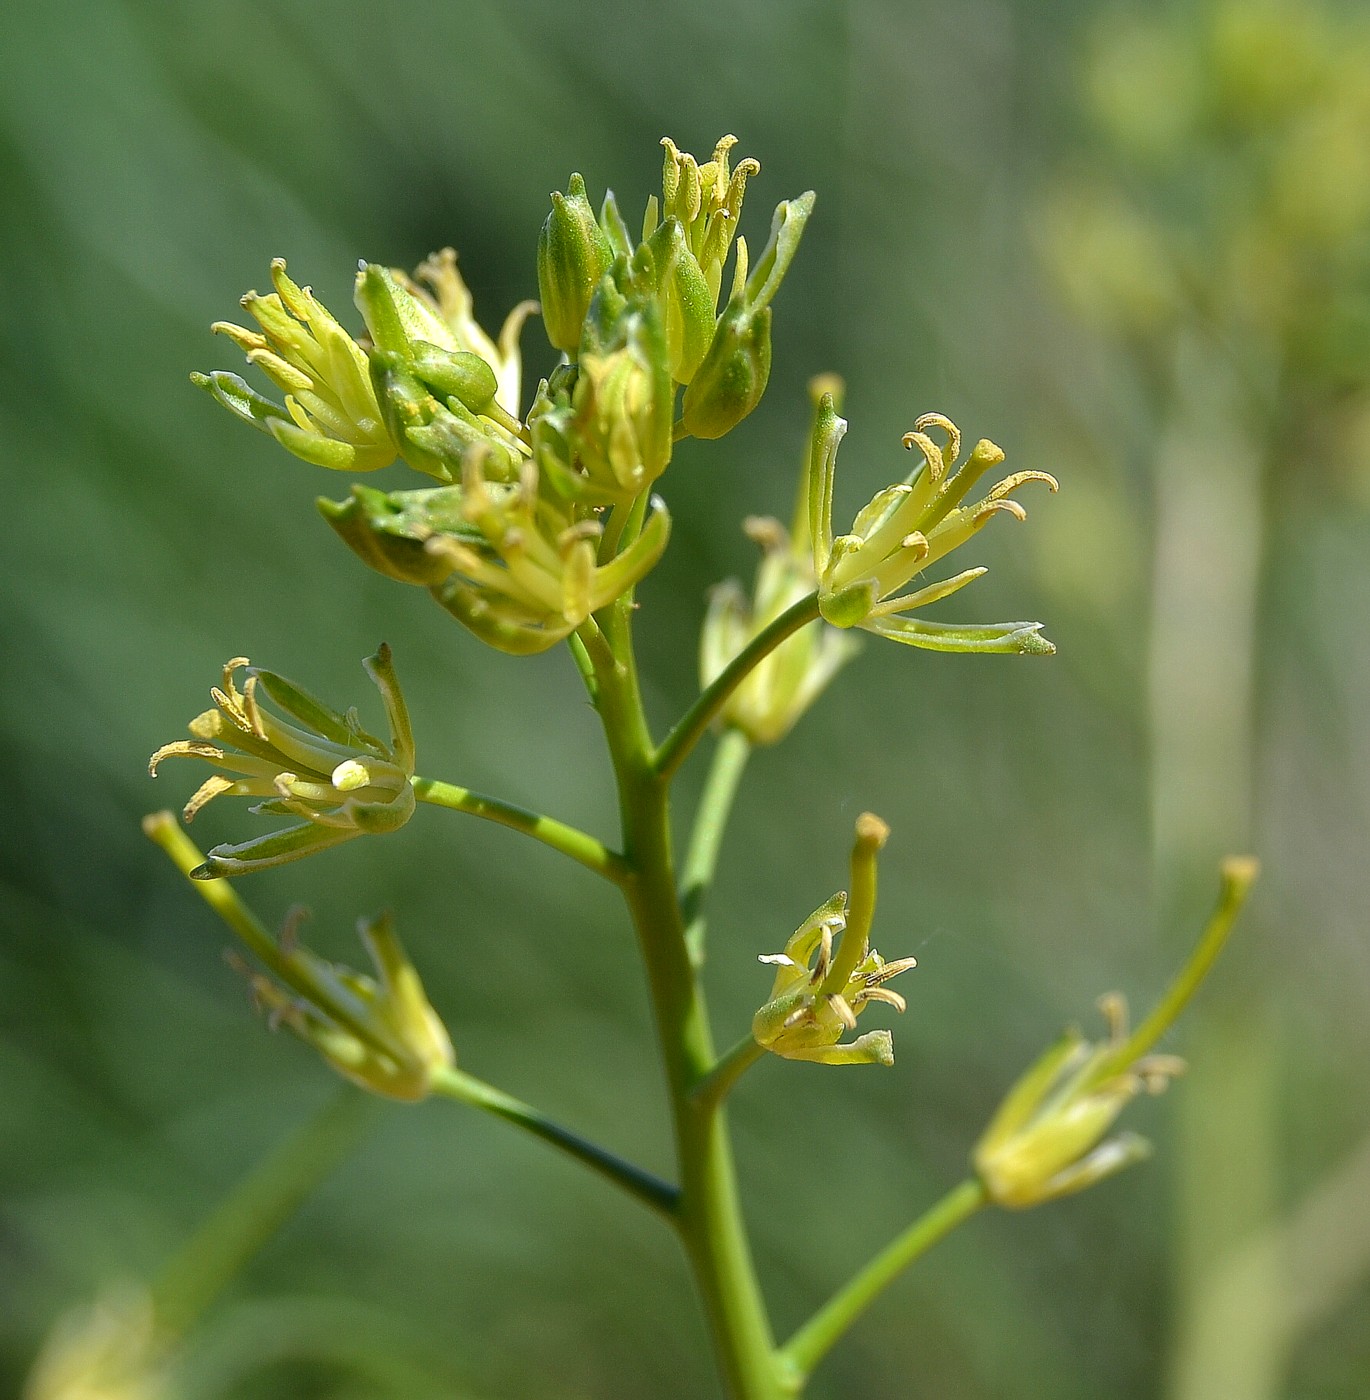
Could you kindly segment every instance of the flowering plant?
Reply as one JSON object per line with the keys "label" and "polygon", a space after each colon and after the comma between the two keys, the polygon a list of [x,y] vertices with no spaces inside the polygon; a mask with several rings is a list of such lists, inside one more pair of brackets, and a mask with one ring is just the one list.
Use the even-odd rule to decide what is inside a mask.
{"label": "flowering plant", "polygon": [[[256,797],[256,811],[294,824],[201,854],[169,812],[152,815],[144,827],[242,941],[255,1000],[355,1085],[393,1100],[450,1099],[499,1115],[566,1153],[656,1213],[684,1242],[727,1391],[742,1400],[797,1397],[825,1354],[885,1284],[949,1230],[987,1204],[1022,1208],[1088,1185],[1139,1155],[1131,1139],[1102,1140],[1134,1092],[1164,1083],[1176,1064],[1150,1051],[1216,956],[1253,872],[1246,864],[1228,869],[1218,915],[1172,995],[1132,1038],[1121,1027],[1099,1048],[1068,1036],[1014,1089],[973,1153],[969,1175],[844,1285],[786,1342],[776,1343],[742,1215],[723,1104],[738,1076],[768,1056],[835,1066],[894,1064],[894,1035],[882,1025],[845,1040],[861,1016],[904,1012],[905,999],[887,985],[915,960],[885,961],[872,945],[877,861],[890,831],[870,812],[857,819],[849,891],[826,900],[785,940],[798,911],[781,911],[756,946],[775,979],[737,1045],[719,1054],[701,990],[706,895],[732,800],[751,748],[783,739],[855,655],[851,627],[934,651],[1050,655],[1039,622],[947,624],[920,614],[985,571],[977,566],[935,583],[918,578],[999,515],[1025,517],[1013,493],[1029,481],[1057,487],[1046,471],[1015,471],[969,505],[970,488],[1005,455],[982,439],[959,466],[961,432],[941,414],[922,415],[904,441],[919,457],[909,477],[876,493],[843,536],[831,528],[841,385],[832,375],[815,380],[809,443],[793,527],[749,522],[764,555],[753,596],[731,583],[715,593],[702,631],[700,696],[661,738],[649,727],[635,665],[636,590],[668,547],[670,516],[661,495],[678,441],[721,438],[753,411],[768,386],[774,308],[816,202],[811,192],[780,204],[756,259],[738,229],[757,161],[730,162],[731,136],[702,163],[666,140],[662,191],[648,200],[637,238],[607,193],[597,213],[579,174],[555,196],[536,250],[542,322],[562,360],[523,402],[519,338],[531,306],[518,306],[496,338],[480,329],[451,250],[435,255],[414,275],[364,262],[355,289],[364,329],[355,335],[274,263],[274,294],[243,299],[261,331],[219,326],[284,395],[283,407],[227,372],[193,376],[218,402],[310,464],[363,473],[399,462],[427,480],[390,492],[356,484],[347,499],[319,503],[327,523],[362,561],[388,578],[420,587],[477,639],[516,656],[566,645],[602,724],[619,796],[620,831],[613,843],[549,817],[417,772],[411,720],[386,646],[366,662],[388,716],[386,740],[277,673],[232,660],[190,734],[152,756],[200,758],[216,770],[184,806],[186,821],[215,796]],[[332,966],[299,944],[296,917],[273,937],[237,892],[253,871],[401,829],[420,802],[506,825],[576,860],[621,891],[645,963],[676,1146],[676,1177],[663,1181],[457,1067],[471,1048],[431,1003],[387,916],[361,922],[375,977]],[[674,775],[711,733],[714,759],[679,872],[670,801]],[[153,1289],[146,1391],[160,1385],[168,1345],[190,1322]]]}

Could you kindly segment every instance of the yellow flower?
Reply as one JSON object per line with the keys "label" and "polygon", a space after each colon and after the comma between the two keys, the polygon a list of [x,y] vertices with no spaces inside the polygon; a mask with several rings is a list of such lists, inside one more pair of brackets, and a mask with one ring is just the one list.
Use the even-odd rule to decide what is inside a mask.
{"label": "yellow flower", "polygon": [[371,471],[393,463],[398,454],[384,423],[373,386],[367,354],[308,289],[299,287],[287,276],[285,260],[276,258],[270,267],[275,293],[263,296],[251,291],[241,301],[259,324],[258,332],[223,321],[212,328],[230,337],[285,394],[284,408],[260,395],[238,376],[222,371],[192,375],[192,380],[239,418],[271,436],[303,461],[338,470]]}
{"label": "yellow flower", "polygon": [[877,855],[888,837],[888,825],[869,812],[858,817],[851,861],[852,888],[850,906],[845,892],[835,895],[811,914],[787,943],[784,953],[762,956],[761,961],[778,967],[770,999],[755,1015],[752,1034],[760,1046],[784,1058],[830,1064],[894,1063],[892,1036],[886,1029],[867,1032],[851,1042],[841,1042],[841,1035],[856,1028],[858,1016],[869,1005],[880,1001],[903,1013],[906,1002],[884,984],[917,964],[912,957],[888,963],[870,946],[869,937],[875,907]]}
{"label": "yellow flower", "polygon": [[257,1002],[275,1024],[282,1024],[318,1052],[332,1068],[364,1089],[410,1103],[428,1096],[432,1075],[456,1063],[450,1035],[429,1002],[418,974],[405,952],[389,915],[358,922],[358,933],[371,958],[377,976],[368,976],[322,959],[298,943],[296,932],[304,911],[295,912],[281,935],[273,978],[238,963],[248,977]]}
{"label": "yellow flower", "polygon": [[578,519],[570,506],[539,492],[537,467],[526,461],[517,483],[486,481],[481,453],[473,450],[465,457],[457,510],[463,526],[460,532],[428,531],[428,554],[449,566],[449,578],[431,586],[435,598],[486,643],[512,654],[531,654],[550,648],[637,583],[658,562],[669,537],[670,521],[663,502],[653,496],[644,526],[632,543],[602,565],[597,558],[603,527],[596,518]]}
{"label": "yellow flower", "polygon": [[1106,1039],[1093,1044],[1072,1028],[1027,1071],[1008,1094],[974,1149],[972,1163],[992,1202],[1014,1210],[1030,1207],[1085,1189],[1149,1154],[1149,1144],[1132,1133],[1106,1137],[1123,1108],[1140,1092],[1160,1093],[1185,1066],[1178,1057],[1151,1052],[1200,986],[1223,947],[1259,868],[1251,858],[1232,858],[1224,863],[1218,904],[1196,948],[1156,1008],[1135,1032],[1129,1033],[1125,998],[1115,992],[1099,1001],[1110,1031]]}
{"label": "yellow flower", "polygon": [[[981,439],[958,471],[962,435],[950,420],[938,414],[923,415],[904,439],[905,446],[918,451],[922,460],[906,480],[880,491],[857,515],[849,533],[833,538],[832,502],[837,450],[847,427],[829,394],[821,401],[811,441],[808,501],[821,615],[836,627],[858,627],[906,644],[941,651],[1052,654],[1056,648],[1040,635],[1040,622],[1012,622],[984,625],[948,625],[906,615],[955,593],[987,571],[981,566],[901,594],[914,576],[961,546],[998,514],[1025,520],[1026,511],[1010,494],[1025,483],[1039,481],[1055,492],[1056,479],[1041,471],[1022,471],[1004,477],[978,503],[962,505],[971,487],[987,471],[1004,462],[1004,454],[994,443]],[[931,428],[945,433],[946,444],[940,447],[928,433]]]}
{"label": "yellow flower", "polygon": [[[360,835],[395,830],[410,818],[417,804],[410,782],[414,769],[414,747],[407,711],[392,668],[389,648],[383,645],[364,665],[381,694],[389,722],[389,743],[364,732],[354,709],[340,715],[278,674],[251,666],[245,658],[234,658],[224,666],[222,687],[211,691],[216,706],[189,723],[192,740],[168,743],[151,756],[150,771],[154,777],[163,759],[181,756],[205,760],[218,769],[191,797],[182,813],[188,822],[211,800],[221,795],[257,797],[254,813],[298,817],[300,823],[242,843],[215,847],[195,877],[204,879],[240,874],[293,860]],[[272,700],[285,717],[274,714],[262,705],[262,697]],[[247,678],[239,691],[234,676],[245,669]]]}
{"label": "yellow flower", "polygon": [[66,1312],[51,1330],[25,1384],[21,1400],[157,1400],[166,1394],[159,1372],[152,1300],[143,1289],[126,1288],[106,1291],[95,1303]]}

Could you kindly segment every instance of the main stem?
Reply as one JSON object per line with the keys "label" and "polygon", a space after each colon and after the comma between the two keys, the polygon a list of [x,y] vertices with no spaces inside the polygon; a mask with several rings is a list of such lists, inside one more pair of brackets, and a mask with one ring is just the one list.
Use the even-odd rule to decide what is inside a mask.
{"label": "main stem", "polygon": [[679,1168],[680,1193],[676,1218],[726,1384],[734,1400],[785,1400],[774,1356],[774,1339],[757,1279],[739,1203],[735,1168],[725,1117],[716,1101],[693,1099],[692,1090],[714,1065],[715,1053],[704,1000],[685,942],[685,920],[677,893],[669,814],[669,781],[660,771],[642,707],[627,610],[616,606],[600,616],[603,634],[583,636],[596,668],[600,711],[617,780],[622,828],[622,852],[631,872],[623,887],[645,964],[671,1105]]}

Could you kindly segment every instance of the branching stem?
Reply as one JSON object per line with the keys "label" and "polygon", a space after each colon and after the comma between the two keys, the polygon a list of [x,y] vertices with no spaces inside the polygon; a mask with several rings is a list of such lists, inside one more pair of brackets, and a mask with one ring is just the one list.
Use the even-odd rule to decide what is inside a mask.
{"label": "branching stem", "polygon": [[654,766],[663,779],[670,779],[721,710],[729,697],[758,663],[790,636],[819,617],[817,593],[813,593],[794,604],[754,637],[750,642],[699,696],[662,742],[655,755]]}
{"label": "branching stem", "polygon": [[529,1132],[585,1165],[664,1217],[674,1220],[680,1195],[678,1188],[562,1126],[531,1106],[452,1066],[437,1072],[430,1083],[433,1091],[501,1118]]}
{"label": "branching stem", "polygon": [[877,1296],[917,1259],[986,1204],[986,1193],[978,1179],[969,1179],[956,1186],[867,1263],[849,1282],[842,1287],[780,1350],[780,1361],[796,1394],[814,1368]]}
{"label": "branching stem", "polygon": [[616,884],[622,884],[628,874],[621,856],[607,848],[602,842],[577,828],[511,803],[452,784],[416,777],[411,780],[417,799],[431,805],[467,813],[525,833]]}

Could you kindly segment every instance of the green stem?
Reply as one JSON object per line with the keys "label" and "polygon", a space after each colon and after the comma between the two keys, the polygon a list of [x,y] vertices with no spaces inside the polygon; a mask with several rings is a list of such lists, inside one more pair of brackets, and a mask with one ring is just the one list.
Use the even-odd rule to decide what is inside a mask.
{"label": "green stem", "polygon": [[657,765],[643,710],[632,645],[629,607],[617,605],[600,616],[605,633],[586,642],[599,674],[601,714],[618,785],[624,854],[634,874],[623,886],[646,968],[658,1038],[670,1097],[680,1176],[677,1222],[728,1390],[735,1400],[783,1400],[785,1393],[774,1363],[774,1342],[740,1210],[734,1164],[725,1119],[716,1102],[697,1103],[691,1092],[715,1065],[715,1054],[703,997],[685,942],[685,922],[677,894],[670,829],[668,783]]}
{"label": "green stem", "polygon": [[316,963],[306,951],[290,948],[287,940],[274,937],[224,878],[194,879],[190,873],[203,864],[204,856],[186,834],[172,813],[164,810],[144,817],[142,830],[169,856],[195,891],[243,941],[256,958],[286,986],[306,1002],[323,1010],[326,1015],[363,1042],[389,1055],[394,1051],[383,1041],[377,1041],[376,1027],[364,1003],[337,981],[325,990],[319,983]]}
{"label": "green stem", "polygon": [[977,1179],[969,1179],[956,1186],[879,1253],[828,1301],[782,1348],[779,1355],[797,1393],[811,1372],[866,1308],[898,1276],[928,1250],[987,1203],[986,1191]]}
{"label": "green stem", "polygon": [[763,629],[703,691],[663,741],[655,757],[655,769],[665,779],[669,779],[687,756],[732,694],[756,665],[795,632],[819,617],[817,593],[813,593],[798,601]]}
{"label": "green stem", "polygon": [[317,1114],[268,1154],[236,1187],[164,1267],[152,1290],[157,1324],[164,1345],[183,1336],[255,1254],[347,1154],[374,1117],[378,1104],[350,1086],[333,1096]]}
{"label": "green stem", "polygon": [[626,877],[626,868],[621,857],[588,833],[544,815],[456,785],[415,776],[411,781],[416,797],[426,803],[476,816],[519,831],[568,856],[592,871],[617,884],[621,884]]}
{"label": "green stem", "polygon": [[171,812],[163,810],[147,815],[142,822],[143,832],[164,851],[200,896],[243,941],[258,959],[297,991],[306,991],[293,981],[276,939],[238,895],[227,879],[191,880],[191,872],[204,863],[204,856],[187,835]]}
{"label": "green stem", "polygon": [[723,836],[736,794],[751,751],[751,744],[741,731],[728,727],[719,739],[700,801],[683,869],[681,902],[686,924],[685,940],[693,964],[697,967],[703,964],[706,927],[704,904],[712,884]]}
{"label": "green stem", "polygon": [[677,1209],[680,1191],[672,1185],[558,1124],[531,1106],[456,1068],[450,1066],[435,1073],[430,1081],[433,1092],[493,1114],[524,1129],[585,1165],[661,1215],[673,1220]]}
{"label": "green stem", "polygon": [[593,666],[583,641],[578,634],[573,633],[566,640],[577,670],[580,675],[592,705],[597,704],[598,686]]}
{"label": "green stem", "polygon": [[695,1103],[705,1106],[721,1103],[744,1072],[765,1055],[765,1049],[749,1034],[718,1058],[710,1071],[693,1089]]}
{"label": "green stem", "polygon": [[1151,1050],[1175,1021],[1200,987],[1226,943],[1258,870],[1256,860],[1236,856],[1223,863],[1222,883],[1218,902],[1194,951],[1174,979],[1154,1009],[1112,1056],[1099,1067],[1098,1078],[1102,1080],[1121,1070]]}

